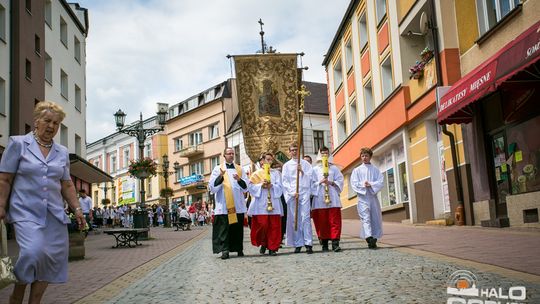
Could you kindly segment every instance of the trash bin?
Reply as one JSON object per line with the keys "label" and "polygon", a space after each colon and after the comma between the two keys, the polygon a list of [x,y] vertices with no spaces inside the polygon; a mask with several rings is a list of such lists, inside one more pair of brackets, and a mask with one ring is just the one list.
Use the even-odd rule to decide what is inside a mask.
{"label": "trash bin", "polygon": [[148,226],[148,215],[146,211],[136,210],[134,213],[133,218],[133,222],[134,228],[147,228]]}

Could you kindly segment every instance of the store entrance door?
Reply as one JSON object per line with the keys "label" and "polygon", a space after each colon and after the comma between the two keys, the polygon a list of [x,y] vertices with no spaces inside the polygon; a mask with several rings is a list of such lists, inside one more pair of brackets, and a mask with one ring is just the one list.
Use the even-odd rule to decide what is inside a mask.
{"label": "store entrance door", "polygon": [[501,131],[491,136],[492,156],[492,175],[495,186],[496,216],[498,218],[503,218],[507,217],[507,211],[506,198],[511,192],[510,173],[509,171],[510,167],[507,163],[507,156],[506,154],[507,148],[505,132]]}

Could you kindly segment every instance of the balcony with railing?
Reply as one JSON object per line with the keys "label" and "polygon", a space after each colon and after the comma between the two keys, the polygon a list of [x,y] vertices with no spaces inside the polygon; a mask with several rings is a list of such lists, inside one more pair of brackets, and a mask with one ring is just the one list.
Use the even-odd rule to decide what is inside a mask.
{"label": "balcony with railing", "polygon": [[178,151],[178,155],[181,157],[192,157],[197,156],[204,153],[203,146],[202,144],[197,144],[199,145],[195,145],[184,148]]}

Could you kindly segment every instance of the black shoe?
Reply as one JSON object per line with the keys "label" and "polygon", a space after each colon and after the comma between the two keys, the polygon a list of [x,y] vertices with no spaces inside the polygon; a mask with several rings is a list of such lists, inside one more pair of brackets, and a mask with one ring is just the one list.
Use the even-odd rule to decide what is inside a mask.
{"label": "black shoe", "polygon": [[265,246],[261,246],[259,252],[264,255],[266,252],[266,247]]}
{"label": "black shoe", "polygon": [[239,251],[237,254],[238,257],[243,257],[244,255],[243,251]]}
{"label": "black shoe", "polygon": [[269,250],[269,255],[272,256],[276,256],[277,254],[277,252],[272,250]]}
{"label": "black shoe", "polygon": [[369,236],[371,237],[366,238],[366,241],[368,245],[368,248],[372,249],[373,247],[373,237]]}
{"label": "black shoe", "polygon": [[306,253],[309,254],[313,254],[313,251],[312,246],[305,245],[307,246],[305,246],[306,248]]}
{"label": "black shoe", "polygon": [[332,240],[332,250],[335,252],[340,252],[342,250],[339,245],[339,240]]}
{"label": "black shoe", "polygon": [[303,247],[296,247],[294,253],[300,253],[302,248]]}
{"label": "black shoe", "polygon": [[327,252],[329,251],[328,240],[321,240],[322,250],[323,252]]}
{"label": "black shoe", "polygon": [[378,239],[374,238],[372,240],[372,245],[371,249],[376,249],[378,248],[376,242],[377,244],[377,240]]}
{"label": "black shoe", "polygon": [[229,257],[229,252],[227,251],[223,251],[221,257],[222,260],[228,259]]}

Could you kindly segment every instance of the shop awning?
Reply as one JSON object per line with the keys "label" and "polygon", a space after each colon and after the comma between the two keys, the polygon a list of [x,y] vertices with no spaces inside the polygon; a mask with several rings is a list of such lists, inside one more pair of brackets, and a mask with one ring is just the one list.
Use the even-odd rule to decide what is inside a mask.
{"label": "shop awning", "polygon": [[70,174],[84,181],[89,183],[110,182],[113,180],[111,176],[77,155],[72,153],[69,154],[70,162]]}
{"label": "shop awning", "polygon": [[438,124],[468,123],[472,121],[472,112],[468,106],[485,95],[496,90],[499,86],[517,73],[522,71],[540,59],[540,20],[527,30],[506,45],[493,56],[469,73],[456,82],[440,100],[438,110]]}

